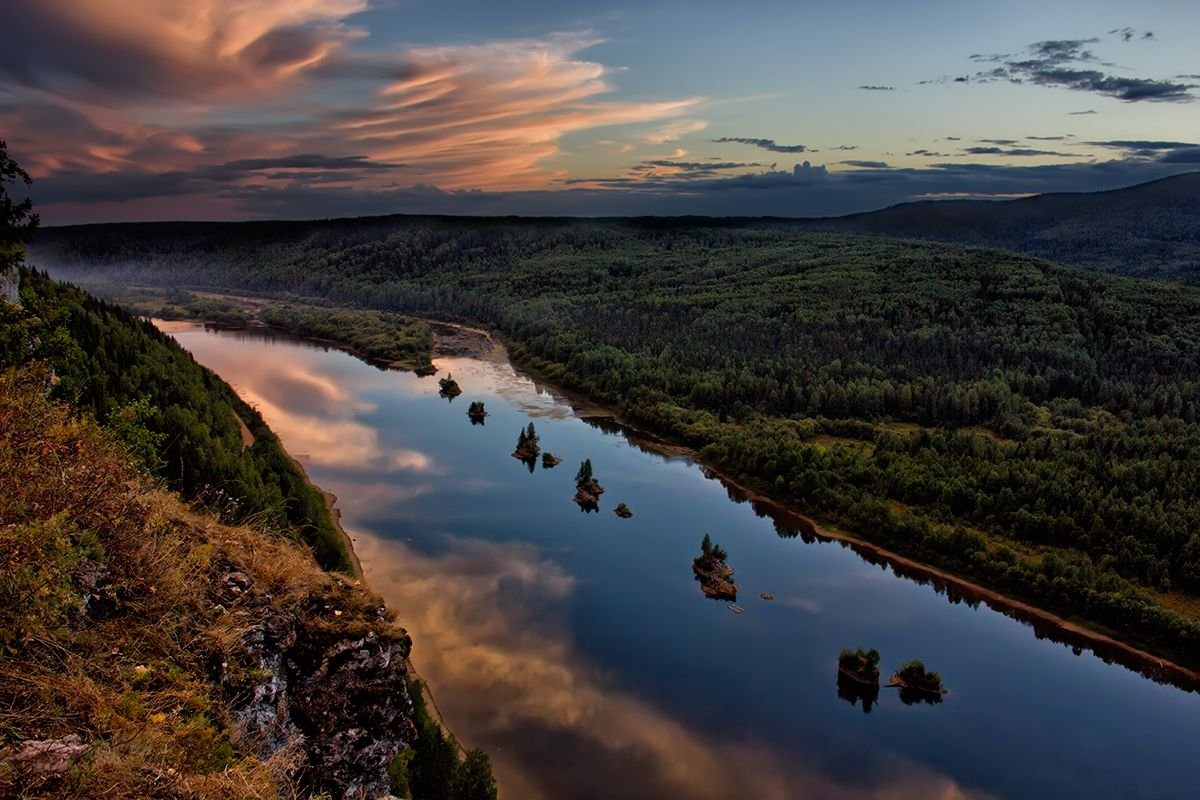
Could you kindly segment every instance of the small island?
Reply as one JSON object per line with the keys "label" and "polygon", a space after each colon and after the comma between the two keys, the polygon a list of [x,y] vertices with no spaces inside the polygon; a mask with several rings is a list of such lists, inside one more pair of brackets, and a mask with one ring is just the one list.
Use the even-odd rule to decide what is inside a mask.
{"label": "small island", "polygon": [[480,401],[472,401],[468,409],[467,413],[473,424],[484,424],[486,416],[488,416],[484,403]]}
{"label": "small island", "polygon": [[593,476],[593,469],[590,459],[585,459],[581,464],[576,476],[576,492],[574,500],[580,507],[582,511],[599,511],[599,497],[605,490]]}
{"label": "small island", "polygon": [[530,422],[527,427],[520,432],[515,450],[510,455],[527,464],[532,473],[540,452],[539,438],[536,432],[534,424]]}
{"label": "small island", "polygon": [[542,452],[542,465],[543,469],[550,469],[561,463],[561,459],[550,452]]}
{"label": "small island", "polygon": [[619,517],[626,519],[633,517],[633,513],[623,501],[614,508],[614,513]]}
{"label": "small island", "polygon": [[439,394],[444,397],[451,399],[462,394],[462,391],[458,384],[449,373],[446,377],[439,380],[439,385],[440,389]]}
{"label": "small island", "polygon": [[736,601],[737,597],[738,585],[732,581],[733,569],[726,564],[727,552],[712,540],[706,532],[701,544],[701,555],[693,560],[693,569],[696,579],[700,582],[703,593],[709,598]]}
{"label": "small island", "polygon": [[888,687],[899,688],[901,701],[909,705],[922,701],[932,704],[940,703],[947,690],[943,687],[940,673],[928,671],[920,660],[912,660],[903,665],[889,680]]}
{"label": "small island", "polygon": [[873,649],[865,651],[860,647],[854,650],[843,649],[839,655],[838,664],[838,681],[847,680],[861,685],[878,689],[880,676],[879,664],[880,656],[878,652]]}

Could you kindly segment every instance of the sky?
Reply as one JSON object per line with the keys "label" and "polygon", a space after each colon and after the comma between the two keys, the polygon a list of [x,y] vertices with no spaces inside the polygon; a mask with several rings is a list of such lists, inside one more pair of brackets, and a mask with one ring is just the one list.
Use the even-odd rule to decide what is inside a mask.
{"label": "sky", "polygon": [[1047,191],[1101,191],[1200,168],[1200,4],[1189,0],[956,2],[712,0],[602,4],[557,0],[514,2],[440,0],[35,0],[6,9],[0,60],[0,139],[34,178],[32,194],[45,224],[130,220],[304,218],[393,213],[572,215],[840,215],[918,199],[1015,197]]}

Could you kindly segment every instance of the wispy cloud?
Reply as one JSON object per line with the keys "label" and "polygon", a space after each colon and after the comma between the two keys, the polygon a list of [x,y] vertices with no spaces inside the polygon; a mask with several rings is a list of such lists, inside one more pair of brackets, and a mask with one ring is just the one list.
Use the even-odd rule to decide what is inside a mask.
{"label": "wispy cloud", "polygon": [[0,126],[37,179],[41,197],[120,203],[121,197],[172,196],[203,192],[206,202],[228,205],[271,186],[357,185],[363,187],[434,184],[442,188],[511,189],[545,185],[555,174],[546,166],[568,134],[611,126],[659,126],[644,134],[644,141],[670,141],[707,124],[687,114],[702,103],[697,97],[632,102],[614,99],[616,70],[581,55],[601,40],[587,31],[524,39],[382,51],[353,47],[366,33],[353,25],[367,0],[200,0],[189,4],[128,0],[117,14],[107,0],[39,0],[6,17],[6,46],[0,50],[0,76],[7,84],[0,94]]}
{"label": "wispy cloud", "polygon": [[1196,98],[1192,91],[1198,85],[1170,79],[1154,79],[1117,75],[1095,68],[1099,66],[1110,68],[1116,65],[1101,61],[1089,47],[1099,42],[1097,38],[1066,40],[1046,40],[1037,42],[1020,52],[988,55],[977,54],[970,57],[976,63],[993,63],[997,66],[969,77],[960,77],[953,80],[979,82],[1001,81],[1016,84],[1028,84],[1094,93],[1129,102],[1190,102]]}
{"label": "wispy cloud", "polygon": [[872,91],[895,91],[895,87],[886,85],[861,85],[856,87],[861,90]]}
{"label": "wispy cloud", "polygon": [[1054,156],[1077,157],[1078,154],[1067,153],[1030,148],[1009,148],[994,146],[976,146],[963,149],[963,153],[970,155],[992,155],[1026,157],[1039,156]]}
{"label": "wispy cloud", "polygon": [[802,144],[792,145],[779,145],[773,139],[744,137],[721,137],[710,141],[717,143],[739,143],[754,146],[771,152],[782,153],[802,153],[810,151],[808,147]]}

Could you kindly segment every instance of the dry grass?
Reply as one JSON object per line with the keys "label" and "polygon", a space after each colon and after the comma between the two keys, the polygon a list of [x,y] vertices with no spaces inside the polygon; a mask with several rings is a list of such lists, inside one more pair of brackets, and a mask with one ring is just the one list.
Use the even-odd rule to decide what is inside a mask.
{"label": "dry grass", "polygon": [[[235,643],[237,614],[213,606],[217,583],[232,570],[244,571],[278,608],[292,608],[343,631],[376,617],[381,602],[348,579],[321,572],[308,554],[283,537],[247,527],[226,527],[194,511],[135,472],[120,446],[104,431],[44,399],[45,374],[28,370],[0,375],[0,796],[86,798],[244,798],[297,796],[298,753],[284,751],[260,762],[252,742],[243,742],[230,722],[230,708],[209,675],[208,664]],[[87,748],[64,775],[37,775],[6,762],[4,750],[24,741],[57,739],[76,733]]]}

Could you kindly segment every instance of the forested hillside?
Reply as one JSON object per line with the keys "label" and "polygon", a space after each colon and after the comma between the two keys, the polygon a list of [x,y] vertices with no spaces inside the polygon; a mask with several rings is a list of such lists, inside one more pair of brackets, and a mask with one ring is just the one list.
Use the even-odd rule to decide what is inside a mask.
{"label": "forested hillside", "polygon": [[61,232],[39,252],[40,263],[81,278],[330,299],[336,303],[489,323],[510,339],[515,357],[550,378],[611,404],[633,421],[701,449],[704,460],[857,534],[1122,634],[1195,665],[1200,655],[1200,338],[1200,290],[1084,272],[1015,255],[949,246],[679,221],[550,221],[383,218],[313,223],[100,226]]}
{"label": "forested hillside", "polygon": [[7,306],[0,311],[0,370],[33,358],[45,358],[55,371],[54,394],[120,432],[147,470],[162,477],[188,500],[200,501],[227,520],[240,521],[253,517],[284,530],[291,530],[312,547],[320,564],[329,569],[353,570],[349,554],[320,493],[312,487],[256,411],[240,399],[224,381],[196,363],[174,340],[116,307],[93,298],[71,286],[55,282],[37,271],[23,272],[20,289],[21,308]]}
{"label": "forested hillside", "polygon": [[1200,172],[1194,172],[1107,192],[1047,194],[1007,201],[960,200],[907,203],[869,213],[799,223],[805,228],[865,233],[984,246],[1025,253],[1096,271],[1200,284]]}

